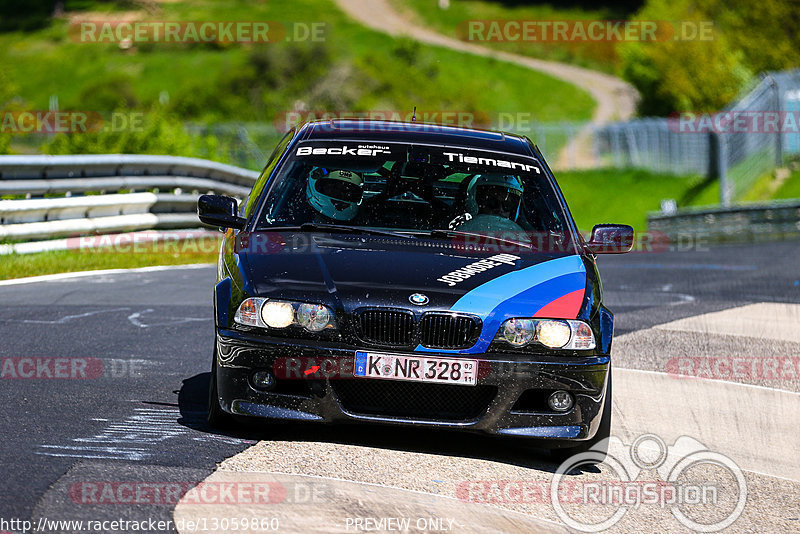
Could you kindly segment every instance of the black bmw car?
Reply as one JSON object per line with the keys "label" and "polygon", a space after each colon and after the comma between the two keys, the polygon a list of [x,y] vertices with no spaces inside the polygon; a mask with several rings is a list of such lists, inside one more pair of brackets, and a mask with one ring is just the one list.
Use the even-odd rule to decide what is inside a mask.
{"label": "black bmw car", "polygon": [[628,252],[634,239],[631,226],[598,225],[588,240],[579,233],[554,178],[538,148],[525,137],[496,132],[413,123],[337,120],[309,122],[291,131],[281,140],[242,206],[227,196],[203,195],[197,204],[201,222],[227,229],[221,249],[214,298],[216,336],[209,398],[209,421],[213,426],[244,417],[315,423],[371,423],[439,427],[529,439],[564,456],[585,450],[609,435],[611,414],[611,346],[614,316],[604,305],[594,254]]}

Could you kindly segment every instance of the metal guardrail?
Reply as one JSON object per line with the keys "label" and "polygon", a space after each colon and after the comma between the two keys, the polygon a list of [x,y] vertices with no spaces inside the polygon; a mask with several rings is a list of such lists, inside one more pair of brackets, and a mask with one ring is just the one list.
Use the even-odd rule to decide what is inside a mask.
{"label": "metal guardrail", "polygon": [[[182,157],[138,155],[88,155],[84,156],[0,156],[0,195],[25,196],[0,201],[0,239],[18,241],[42,240],[60,237],[155,229],[179,229],[203,227],[196,215],[196,202],[199,194],[210,192],[245,198],[257,177],[257,172],[206,160]],[[17,247],[31,252],[38,247]],[[41,250],[53,248],[42,244]]]}
{"label": "metal guardrail", "polygon": [[746,204],[728,208],[691,208],[681,210],[673,214],[653,213],[648,216],[648,228],[650,232],[660,232],[668,236],[671,242],[677,242],[688,237],[693,238],[695,243],[703,242],[712,243],[748,243],[777,240],[800,239],[800,199],[765,203]]}
{"label": "metal guardrail", "polygon": [[[198,178],[179,176],[148,176],[124,176],[85,178],[20,179],[0,180],[0,195],[44,195],[82,193],[95,191],[104,192],[126,190],[130,191],[154,189],[165,190],[183,189],[188,190],[212,190],[218,193],[243,198],[249,193],[250,187],[204,178]],[[0,162],[0,171],[3,166]]]}
{"label": "metal guardrail", "polygon": [[0,201],[0,239],[29,240],[68,236],[86,232],[113,231],[124,231],[153,228],[183,228],[201,226],[195,215],[197,196],[189,194],[132,193],[120,194]]}
{"label": "metal guardrail", "polygon": [[[594,148],[598,159],[619,168],[641,168],[661,173],[680,174],[697,174],[718,179],[720,183],[720,203],[724,206],[734,205],[762,175],[784,164],[786,157],[800,155],[800,131],[796,124],[800,109],[800,69],[764,73],[738,98],[719,113],[696,114],[697,122],[687,119],[685,126],[681,113],[671,118],[643,118],[599,126],[594,133]],[[686,112],[693,110],[676,110]]]}
{"label": "metal guardrail", "polygon": [[135,175],[152,175],[189,176],[212,179],[217,181],[247,186],[252,184],[259,173],[257,172],[203,159],[171,156],[111,154],[113,155],[27,156],[0,156],[0,179],[6,180],[14,178],[83,177],[101,177]]}

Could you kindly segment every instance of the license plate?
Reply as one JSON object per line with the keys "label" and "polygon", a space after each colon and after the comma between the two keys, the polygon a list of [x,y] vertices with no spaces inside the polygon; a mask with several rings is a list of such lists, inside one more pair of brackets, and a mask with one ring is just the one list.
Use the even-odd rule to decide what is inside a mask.
{"label": "license plate", "polygon": [[401,355],[358,351],[355,358],[354,375],[358,377],[380,379],[443,383],[463,385],[476,385],[477,381],[478,361],[466,359],[452,359]]}

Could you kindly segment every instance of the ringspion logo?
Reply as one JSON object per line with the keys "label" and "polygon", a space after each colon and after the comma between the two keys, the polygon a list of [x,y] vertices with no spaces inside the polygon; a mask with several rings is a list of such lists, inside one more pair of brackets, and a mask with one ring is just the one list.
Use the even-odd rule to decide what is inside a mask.
{"label": "ringspion logo", "polygon": [[[629,447],[613,435],[585,452],[574,455],[561,464],[555,472],[550,488],[550,501],[559,519],[572,529],[582,532],[602,532],[614,526],[627,514],[644,505],[667,509],[682,526],[697,532],[717,532],[731,526],[742,515],[747,499],[747,484],[743,472],[731,458],[709,449],[699,441],[689,436],[681,436],[669,447],[662,438],[653,434],[644,434],[637,437]],[[602,464],[610,471],[610,477],[580,483],[578,494],[574,492],[575,486],[568,475],[585,464],[594,464],[604,448],[609,451]],[[643,473],[654,473],[656,478],[643,481],[639,476]],[[587,514],[587,510],[602,507],[603,514]],[[716,511],[711,519],[707,512],[710,507]]]}

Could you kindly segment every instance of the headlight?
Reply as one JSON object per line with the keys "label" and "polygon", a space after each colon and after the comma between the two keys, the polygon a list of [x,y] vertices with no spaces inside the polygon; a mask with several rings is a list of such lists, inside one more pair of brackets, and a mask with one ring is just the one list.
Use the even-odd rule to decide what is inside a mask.
{"label": "headlight", "polygon": [[266,325],[273,328],[284,328],[289,326],[294,323],[294,317],[295,315],[294,308],[291,303],[279,301],[267,301],[262,305],[261,312],[261,318]]}
{"label": "headlight", "polygon": [[536,331],[537,341],[546,346],[552,348],[561,348],[569,343],[571,335],[570,325],[563,321],[551,320],[546,320],[538,322]]}
{"label": "headlight", "polygon": [[532,341],[536,332],[536,326],[533,320],[529,319],[510,319],[504,323],[501,329],[501,334],[504,340],[515,346],[524,346]]}
{"label": "headlight", "polygon": [[234,317],[236,323],[264,328],[283,329],[293,325],[298,325],[310,332],[316,333],[328,328],[335,327],[334,312],[325,305],[274,300],[257,297],[252,297],[244,300],[240,305]]}
{"label": "headlight", "polygon": [[299,324],[311,332],[318,332],[332,325],[333,314],[330,309],[322,305],[316,304],[302,304],[297,308],[296,319]]}
{"label": "headlight", "polygon": [[593,332],[590,326],[583,321],[573,320],[541,319],[531,318],[514,318],[506,320],[501,326],[496,338],[516,347],[522,347],[534,343],[538,343],[549,348],[568,350],[588,350],[596,348],[596,344]]}

